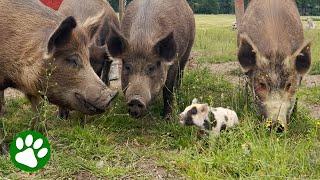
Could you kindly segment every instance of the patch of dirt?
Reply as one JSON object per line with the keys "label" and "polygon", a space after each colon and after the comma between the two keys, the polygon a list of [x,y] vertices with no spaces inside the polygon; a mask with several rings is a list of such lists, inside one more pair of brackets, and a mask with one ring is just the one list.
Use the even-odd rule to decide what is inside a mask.
{"label": "patch of dirt", "polygon": [[36,174],[27,173],[23,172],[16,172],[15,176],[19,178],[17,179],[31,180],[36,179]]}
{"label": "patch of dirt", "polygon": [[5,90],[5,98],[8,99],[13,99],[23,97],[24,95],[23,93],[17,90],[10,88],[9,88]]}
{"label": "patch of dirt", "polygon": [[155,161],[151,159],[143,159],[138,162],[135,165],[137,169],[138,170],[143,173],[143,177],[141,174],[141,177],[146,178],[147,175],[147,179],[148,178],[160,180],[167,179],[186,179],[184,178],[179,176],[175,173],[174,172],[170,172],[163,167],[157,165]]}
{"label": "patch of dirt", "polygon": [[204,66],[209,68],[211,71],[212,72],[216,74],[223,74],[230,75],[232,71],[239,70],[240,70],[240,67],[238,62],[229,62],[225,63],[221,63],[213,64],[206,63]]}
{"label": "patch of dirt", "polygon": [[320,88],[320,75],[306,75],[303,80],[303,84],[307,87],[314,87],[319,86]]}
{"label": "patch of dirt", "polygon": [[196,69],[198,66],[198,64],[196,60],[197,55],[194,54],[196,53],[192,53],[192,55],[190,55],[190,57],[186,67],[188,69]]}
{"label": "patch of dirt", "polygon": [[224,75],[225,79],[232,83],[237,85],[240,83],[244,83],[244,78],[242,78],[242,73],[238,73],[236,72],[241,72],[241,68],[238,62],[228,62],[226,63],[209,64],[209,63],[204,64],[204,67],[207,67],[213,74]]}
{"label": "patch of dirt", "polygon": [[315,104],[311,105],[309,105],[311,104],[307,105],[308,109],[310,109],[311,117],[316,118],[314,119],[320,120],[320,105]]}
{"label": "patch of dirt", "polygon": [[80,180],[97,180],[98,178],[90,173],[91,172],[84,171],[83,171],[76,173],[73,177],[75,178],[73,179]]}

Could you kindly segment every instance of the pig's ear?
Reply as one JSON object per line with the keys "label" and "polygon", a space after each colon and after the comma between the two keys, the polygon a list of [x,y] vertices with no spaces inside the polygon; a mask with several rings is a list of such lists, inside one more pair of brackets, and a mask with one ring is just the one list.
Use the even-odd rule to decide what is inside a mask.
{"label": "pig's ear", "polygon": [[154,52],[160,57],[165,59],[168,62],[172,62],[172,60],[176,57],[176,53],[177,49],[176,43],[175,41],[173,32],[172,32],[166,36],[166,37],[162,39],[156,44],[154,48]]}
{"label": "pig's ear", "polygon": [[198,99],[196,98],[195,97],[192,101],[192,104],[197,104],[198,103]]}
{"label": "pig's ear", "polygon": [[105,23],[106,19],[106,15],[104,11],[103,11],[97,15],[98,16],[88,18],[85,22],[84,21],[83,27],[87,34],[90,40],[92,40],[95,36],[99,30],[101,26]]}
{"label": "pig's ear", "polygon": [[305,42],[293,55],[294,62],[294,66],[298,73],[302,75],[306,74],[310,68],[311,64],[311,52],[310,48],[311,46],[311,42],[309,41],[307,42]]}
{"label": "pig's ear", "polygon": [[258,51],[256,47],[250,38],[245,34],[241,34],[240,37],[240,44],[238,54],[238,60],[243,69],[247,72],[251,70],[256,66],[257,61],[257,53]]}
{"label": "pig's ear", "polygon": [[73,18],[75,17],[69,16],[71,17],[67,17],[64,21],[63,20],[59,26],[51,36],[48,42],[48,47],[47,45],[48,53],[52,53],[54,50],[54,49],[62,47],[70,41],[74,28],[76,28],[77,24],[75,19]]}
{"label": "pig's ear", "polygon": [[200,110],[202,113],[207,112],[208,112],[209,108],[209,106],[206,102],[206,104],[203,104]]}
{"label": "pig's ear", "polygon": [[118,57],[120,56],[127,50],[128,46],[128,42],[122,34],[112,26],[111,25],[109,36],[107,40],[107,44],[109,52],[110,53],[112,57]]}

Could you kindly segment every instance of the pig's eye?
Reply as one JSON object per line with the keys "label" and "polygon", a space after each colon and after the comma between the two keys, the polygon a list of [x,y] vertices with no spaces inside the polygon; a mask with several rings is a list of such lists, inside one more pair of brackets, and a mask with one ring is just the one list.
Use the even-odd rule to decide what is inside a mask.
{"label": "pig's eye", "polygon": [[267,87],[265,83],[259,83],[260,88],[265,89],[267,88],[265,87]]}
{"label": "pig's eye", "polygon": [[260,84],[259,82],[256,88],[256,91],[263,91],[267,90],[267,85],[264,83],[260,82]]}
{"label": "pig's eye", "polygon": [[286,91],[289,91],[291,89],[292,85],[293,84],[289,83],[286,85]]}
{"label": "pig's eye", "polygon": [[191,113],[192,115],[196,115],[197,113],[197,109],[195,107],[191,109]]}
{"label": "pig's eye", "polygon": [[76,68],[80,66],[81,66],[81,62],[78,56],[74,55],[70,56],[67,58],[66,59],[69,64],[74,68]]}
{"label": "pig's eye", "polygon": [[130,64],[124,64],[123,69],[124,69],[126,73],[131,73],[132,69],[132,65]]}
{"label": "pig's eye", "polygon": [[157,67],[156,65],[152,65],[148,67],[147,70],[147,74],[150,75],[152,74],[156,71]]}

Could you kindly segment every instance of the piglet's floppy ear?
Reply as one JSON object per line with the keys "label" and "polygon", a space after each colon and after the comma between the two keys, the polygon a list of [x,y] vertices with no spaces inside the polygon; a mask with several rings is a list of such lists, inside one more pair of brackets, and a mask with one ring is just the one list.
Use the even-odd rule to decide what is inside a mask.
{"label": "piglet's floppy ear", "polygon": [[59,26],[51,36],[48,42],[48,47],[47,45],[48,53],[52,53],[54,50],[55,49],[63,47],[65,45],[70,42],[74,28],[76,28],[77,24],[75,18],[71,16],[69,17],[67,17],[64,21],[63,20]]}
{"label": "piglet's floppy ear", "polygon": [[205,104],[203,104],[201,108],[201,112],[208,112],[209,106],[206,102]]}
{"label": "piglet's floppy ear", "polygon": [[195,97],[192,101],[192,104],[197,104],[198,103],[198,99],[196,98]]}

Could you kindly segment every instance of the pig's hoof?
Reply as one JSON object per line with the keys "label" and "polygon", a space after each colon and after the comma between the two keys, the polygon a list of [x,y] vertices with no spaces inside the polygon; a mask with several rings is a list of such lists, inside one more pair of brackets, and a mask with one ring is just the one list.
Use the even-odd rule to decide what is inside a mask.
{"label": "pig's hoof", "polygon": [[286,131],[286,130],[285,126],[277,122],[267,121],[266,122],[266,126],[269,131],[275,130],[277,133],[282,133]]}
{"label": "pig's hoof", "polygon": [[64,119],[64,120],[68,119],[70,111],[66,109],[59,108],[58,116],[60,119]]}

